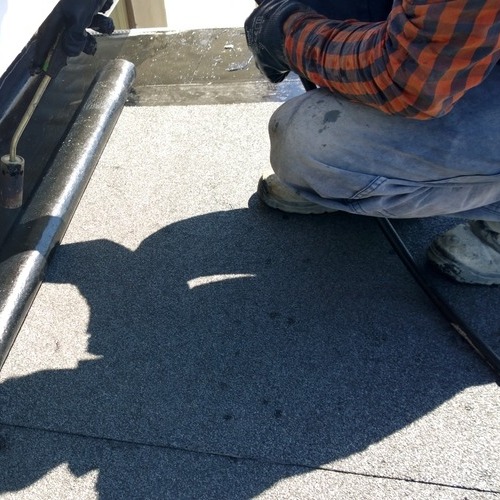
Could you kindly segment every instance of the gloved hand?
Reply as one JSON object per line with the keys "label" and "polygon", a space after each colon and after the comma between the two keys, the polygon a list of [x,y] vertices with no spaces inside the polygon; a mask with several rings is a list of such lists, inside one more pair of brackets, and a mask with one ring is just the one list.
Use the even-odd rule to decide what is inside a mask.
{"label": "gloved hand", "polygon": [[102,14],[96,14],[93,18],[91,23],[89,26],[91,29],[102,34],[109,34],[113,33],[114,29],[115,29],[113,20],[109,17]]}
{"label": "gloved hand", "polygon": [[248,46],[255,58],[256,65],[263,75],[273,83],[279,83],[290,73],[290,67],[284,52],[284,39],[283,26],[286,20],[294,13],[312,11],[307,5],[295,0],[264,0],[252,13],[245,22],[244,27]]}
{"label": "gloved hand", "polygon": [[99,11],[99,12],[104,13],[108,11],[112,6],[114,2],[112,1],[114,0],[106,0]]}
{"label": "gloved hand", "polygon": [[96,39],[85,30],[91,28],[101,33],[110,34],[114,31],[114,25],[111,19],[98,13],[107,11],[112,6],[113,0],[61,0],[47,20],[40,28],[37,41],[37,48],[33,68],[33,73],[43,71],[54,79],[62,68],[67,65],[67,57],[74,57],[83,52],[94,56],[97,46]]}

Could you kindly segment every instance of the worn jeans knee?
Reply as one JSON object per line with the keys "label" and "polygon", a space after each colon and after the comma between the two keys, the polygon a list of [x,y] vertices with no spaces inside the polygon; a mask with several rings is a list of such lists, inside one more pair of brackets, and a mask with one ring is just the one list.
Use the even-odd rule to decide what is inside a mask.
{"label": "worn jeans knee", "polygon": [[312,201],[357,214],[403,218],[442,215],[493,220],[500,220],[500,149],[497,142],[500,132],[500,118],[493,103],[500,100],[496,90],[500,84],[500,70],[496,68],[481,86],[470,91],[447,116],[435,120],[421,121],[387,115],[366,106],[348,101],[325,90],[315,90],[292,99],[276,110],[269,123],[271,146],[271,164],[279,178]]}

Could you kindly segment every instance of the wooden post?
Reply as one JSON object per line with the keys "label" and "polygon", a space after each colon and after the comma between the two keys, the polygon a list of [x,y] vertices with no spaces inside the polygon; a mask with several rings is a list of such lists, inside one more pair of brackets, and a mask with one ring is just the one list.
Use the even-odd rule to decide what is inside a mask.
{"label": "wooden post", "polygon": [[117,0],[114,4],[111,11],[110,16],[113,20],[117,30],[127,30],[131,28],[131,24],[130,22],[126,4],[124,0]]}
{"label": "wooden post", "polygon": [[165,6],[165,0],[121,0],[121,2],[125,2],[130,28],[167,27],[167,20]]}

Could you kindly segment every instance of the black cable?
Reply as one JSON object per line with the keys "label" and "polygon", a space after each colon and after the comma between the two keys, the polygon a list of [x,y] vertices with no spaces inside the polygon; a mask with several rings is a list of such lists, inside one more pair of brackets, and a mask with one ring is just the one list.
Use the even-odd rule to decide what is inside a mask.
{"label": "black cable", "polygon": [[379,226],[400,259],[417,283],[451,325],[469,344],[484,360],[495,372],[500,377],[500,357],[486,344],[481,339],[455,312],[451,306],[434,290],[422,276],[411,254],[398,234],[391,222],[385,218],[376,218]]}

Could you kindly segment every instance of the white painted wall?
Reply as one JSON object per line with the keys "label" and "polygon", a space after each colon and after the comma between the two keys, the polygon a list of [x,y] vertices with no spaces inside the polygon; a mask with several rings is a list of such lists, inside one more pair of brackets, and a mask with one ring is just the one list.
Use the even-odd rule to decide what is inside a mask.
{"label": "white painted wall", "polygon": [[212,1],[204,0],[165,0],[168,28],[175,29],[219,28],[230,27],[242,27],[246,19],[256,5],[254,0],[216,0]]}
{"label": "white painted wall", "polygon": [[7,69],[14,60],[22,51],[42,23],[58,2],[58,0],[0,0],[0,77]]}

